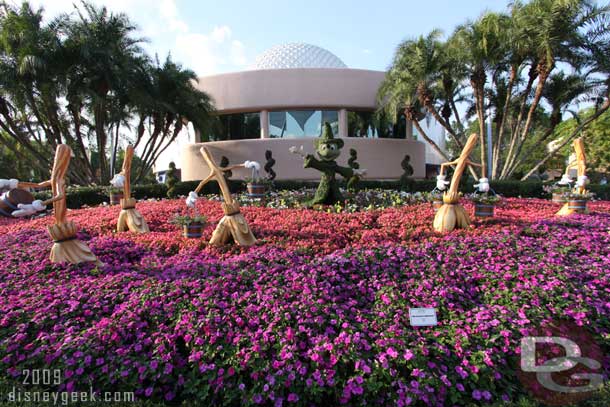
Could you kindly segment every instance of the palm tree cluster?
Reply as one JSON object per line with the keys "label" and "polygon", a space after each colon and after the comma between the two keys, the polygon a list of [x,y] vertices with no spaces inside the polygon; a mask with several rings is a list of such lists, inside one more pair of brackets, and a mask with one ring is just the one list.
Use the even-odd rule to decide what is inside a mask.
{"label": "palm tree cluster", "polygon": [[[42,171],[48,171],[52,154],[57,144],[64,143],[71,147],[75,155],[70,177],[73,182],[81,184],[107,183],[111,175],[110,170],[117,167],[118,146],[123,138],[137,146],[140,157],[135,179],[141,179],[149,173],[155,160],[174,141],[185,124],[191,122],[195,129],[203,132],[211,122],[213,106],[210,96],[194,87],[195,73],[173,62],[169,56],[163,63],[146,55],[141,47],[144,40],[135,36],[137,30],[126,15],[111,13],[104,7],[98,8],[84,1],[71,14],[64,14],[45,24],[42,9],[34,10],[27,2],[18,7],[0,2],[0,143],[21,160],[25,160]],[[133,128],[127,136],[119,130]]]}
{"label": "palm tree cluster", "polygon": [[[510,3],[506,13],[486,12],[477,19],[461,25],[446,39],[439,30],[403,42],[399,45],[378,96],[381,109],[393,117],[402,112],[435,151],[449,161],[451,152],[442,151],[418,123],[426,117],[434,118],[445,130],[454,153],[461,149],[470,130],[480,134],[478,149],[482,165],[480,176],[498,179],[507,179],[519,174],[523,180],[535,173],[553,156],[576,137],[609,108],[610,70],[610,5],[601,6],[590,0],[532,0],[527,3],[516,1]],[[576,115],[580,125],[547,152],[546,145],[557,137],[556,129],[568,112]],[[581,117],[570,109],[581,102],[593,104],[595,113]],[[491,146],[487,145],[486,119],[492,122]]]}

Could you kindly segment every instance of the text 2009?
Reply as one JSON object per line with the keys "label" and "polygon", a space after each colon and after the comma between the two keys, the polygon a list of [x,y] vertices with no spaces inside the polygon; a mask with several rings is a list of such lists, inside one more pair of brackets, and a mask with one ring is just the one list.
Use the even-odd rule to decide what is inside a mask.
{"label": "text 2009", "polygon": [[21,371],[24,378],[22,383],[25,385],[58,385],[62,383],[62,374],[61,370],[57,369],[25,369]]}

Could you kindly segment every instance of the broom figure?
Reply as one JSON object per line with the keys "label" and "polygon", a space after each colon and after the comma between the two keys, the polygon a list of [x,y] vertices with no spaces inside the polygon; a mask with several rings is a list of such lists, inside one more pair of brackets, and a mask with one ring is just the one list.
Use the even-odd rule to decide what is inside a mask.
{"label": "broom figure", "polygon": [[48,227],[48,231],[54,242],[49,256],[52,263],[68,262],[74,264],[85,262],[94,262],[100,265],[102,264],[91,251],[88,246],[76,237],[76,226],[73,221],[67,221],[66,186],[65,178],[72,154],[70,147],[64,144],[59,144],[56,150],[55,158],[50,180],[39,183],[19,182],[19,187],[26,188],[52,188],[52,198],[43,202],[39,200],[35,201],[30,204],[19,204],[19,210],[14,212],[12,216],[29,216],[46,209],[46,205],[53,203],[55,219],[55,224]]}
{"label": "broom figure", "polygon": [[459,203],[459,186],[462,175],[467,166],[475,166],[479,167],[482,166],[469,160],[469,156],[473,149],[477,141],[477,134],[472,134],[467,141],[458,159],[454,161],[448,162],[441,164],[440,174],[437,178],[437,188],[444,190],[446,184],[444,172],[446,166],[455,165],[455,171],[451,180],[449,190],[443,194],[443,204],[436,213],[433,224],[434,229],[439,232],[448,232],[457,229],[469,227],[470,221],[469,217],[465,210]]}
{"label": "broom figure", "polygon": [[206,147],[202,147],[200,151],[210,170],[210,174],[203,180],[200,183],[195,190],[190,192],[186,200],[187,207],[194,208],[199,193],[208,182],[212,180],[216,180],[219,186],[224,201],[222,204],[224,214],[213,233],[209,243],[213,245],[223,245],[229,243],[232,239],[236,244],[244,246],[250,246],[256,244],[256,239],[252,233],[247,222],[241,213],[239,203],[233,199],[225,177],[225,172],[238,168],[245,168],[245,163],[220,168],[215,162],[212,156]]}
{"label": "broom figure", "polygon": [[[562,177],[560,183],[564,185],[570,185],[572,181],[569,172],[572,168],[577,168],[577,179],[573,189],[572,193],[584,196],[587,194],[586,185],[588,181],[588,177],[586,175],[586,160],[583,138],[574,139],[573,146],[575,151],[576,159],[566,167],[566,170]],[[557,212],[556,216],[566,216],[577,212],[575,208],[570,207],[570,203],[566,202],[562,208]],[[589,213],[586,208],[580,213]]]}
{"label": "broom figure", "polygon": [[134,153],[134,149],[132,145],[128,145],[125,154],[123,162],[122,171],[111,180],[111,184],[115,187],[119,188],[123,187],[123,197],[120,201],[121,209],[117,223],[117,232],[123,232],[128,230],[135,233],[145,233],[149,232],[149,228],[144,218],[136,209],[136,200],[131,197],[130,179],[131,165]]}

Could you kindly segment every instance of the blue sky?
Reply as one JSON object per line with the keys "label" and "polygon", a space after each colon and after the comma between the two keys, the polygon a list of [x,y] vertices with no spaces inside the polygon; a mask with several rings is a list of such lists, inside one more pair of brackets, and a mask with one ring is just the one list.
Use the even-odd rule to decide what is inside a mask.
{"label": "blue sky", "polygon": [[[275,45],[288,42],[305,42],[323,47],[339,56],[350,68],[384,70],[390,63],[394,51],[400,40],[426,33],[436,27],[449,34],[460,23],[477,17],[485,10],[506,10],[507,0],[477,1],[473,0],[383,1],[339,0],[274,1],[268,0],[245,1],[225,0],[201,1],[189,0],[93,0],[97,5],[106,5],[111,11],[126,12],[139,27],[141,35],[149,39],[146,49],[152,54],[157,53],[163,58],[170,50],[175,60],[203,75],[242,70],[252,63],[257,55]],[[72,11],[75,0],[32,0],[32,4],[44,7],[50,17],[62,12]]]}

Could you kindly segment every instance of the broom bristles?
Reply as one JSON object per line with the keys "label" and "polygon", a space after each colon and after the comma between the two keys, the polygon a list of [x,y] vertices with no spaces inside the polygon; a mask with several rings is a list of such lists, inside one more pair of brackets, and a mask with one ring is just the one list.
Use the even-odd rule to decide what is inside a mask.
{"label": "broom bristles", "polygon": [[455,229],[467,228],[470,224],[470,220],[468,214],[462,206],[458,204],[449,204],[445,203],[436,213],[433,224],[434,229],[439,232],[449,232]]}
{"label": "broom bristles", "polygon": [[128,230],[135,233],[147,233],[150,231],[148,226],[142,215],[134,208],[128,209],[122,209],[119,215],[117,226],[117,232],[123,232]]}

